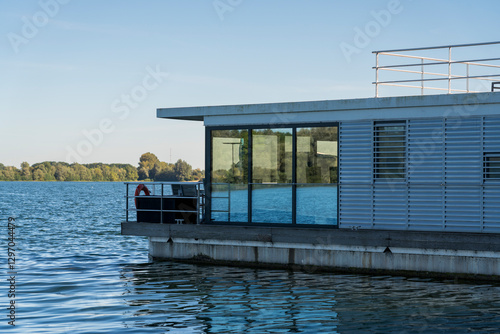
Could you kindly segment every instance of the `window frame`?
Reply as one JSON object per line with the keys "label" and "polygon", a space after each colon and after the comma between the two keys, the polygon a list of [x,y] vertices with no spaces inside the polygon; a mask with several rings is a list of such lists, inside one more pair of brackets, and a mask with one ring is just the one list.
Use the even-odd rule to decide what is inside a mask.
{"label": "window frame", "polygon": [[[313,123],[265,124],[243,125],[219,126],[205,126],[205,169],[206,215],[206,220],[205,224],[224,225],[253,226],[289,226],[313,228],[331,228],[338,229],[340,224],[340,213],[339,207],[340,201],[339,194],[340,168],[337,169],[337,183],[331,183],[337,185],[337,224],[333,225],[313,224],[296,224],[296,209],[292,211],[292,223],[264,223],[252,222],[252,184],[253,177],[252,172],[253,160],[252,162],[253,149],[252,145],[253,135],[252,137],[253,130],[267,129],[292,128],[292,144],[293,148],[292,169],[292,207],[296,207],[296,163],[297,129],[307,127],[337,127],[337,142],[340,143],[340,122],[327,122],[325,123]],[[211,185],[212,161],[212,131],[217,130],[236,130],[249,130],[248,156],[248,213],[248,222],[243,223],[237,222],[211,221]],[[340,144],[337,145],[337,157],[340,153]]]}
{"label": "window frame", "polygon": [[[373,121],[372,152],[372,172],[373,181],[378,183],[382,182],[389,183],[401,183],[407,181],[408,165],[408,125],[406,120],[392,120],[388,121]],[[385,140],[379,140],[383,137],[378,134],[384,130],[379,130],[379,128],[384,127],[402,127],[405,129],[399,130],[389,130],[396,132],[405,132],[401,135],[388,136],[384,137],[391,139],[391,137],[402,138],[405,140],[398,142],[403,145],[387,146],[387,147],[392,149],[401,147],[401,150],[391,151],[392,150],[382,151],[381,150],[385,145],[378,145],[381,143],[388,142],[397,143],[397,141]],[[390,173],[380,173],[384,168],[387,170],[399,170],[399,172],[394,172],[391,174],[400,174],[402,177],[386,177],[382,176]],[[397,164],[402,166],[393,168],[383,167],[384,162],[386,164]],[[382,154],[396,154],[403,155],[400,157],[389,157],[391,156],[381,157]],[[399,160],[395,162],[391,162],[390,159]],[[385,159],[389,161],[377,161],[381,159]]]}
{"label": "window frame", "polygon": [[[500,182],[500,152],[483,152],[483,182]],[[498,171],[495,172],[491,172],[490,169],[494,169]],[[493,166],[488,165],[493,162],[495,165]],[[498,177],[491,177],[494,175],[498,175]],[[498,160],[491,160],[489,159],[494,158]]]}

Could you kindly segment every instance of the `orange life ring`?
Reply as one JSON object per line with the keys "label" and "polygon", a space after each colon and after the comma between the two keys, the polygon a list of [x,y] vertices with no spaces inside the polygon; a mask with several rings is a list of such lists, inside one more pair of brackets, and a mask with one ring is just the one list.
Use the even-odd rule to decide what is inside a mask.
{"label": "orange life ring", "polygon": [[138,196],[139,196],[142,190],[143,192],[144,190],[145,195],[148,196],[150,195],[150,192],[148,188],[143,184],[139,184],[136,189],[135,191],[135,195],[134,195],[136,198],[134,199],[135,201],[135,205],[137,209],[137,197]]}

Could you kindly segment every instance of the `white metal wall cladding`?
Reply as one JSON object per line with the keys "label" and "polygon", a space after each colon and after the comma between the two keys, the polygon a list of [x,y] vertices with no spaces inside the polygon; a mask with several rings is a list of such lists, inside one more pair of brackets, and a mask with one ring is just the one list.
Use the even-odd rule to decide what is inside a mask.
{"label": "white metal wall cladding", "polygon": [[445,229],[452,231],[464,231],[477,232],[481,231],[481,192],[480,192],[482,181],[483,170],[482,166],[481,131],[481,118],[457,118],[446,120],[445,129],[445,182],[446,186],[445,191]]}
{"label": "white metal wall cladding", "polygon": [[413,230],[442,230],[444,227],[444,196],[443,181],[444,171],[443,167],[445,159],[444,133],[445,123],[443,119],[435,119],[431,120],[413,120],[407,124],[408,138],[407,151],[408,171],[407,176],[409,188],[408,200],[409,204],[408,211],[408,224],[407,228]]}
{"label": "white metal wall cladding", "polygon": [[393,183],[374,181],[373,174],[373,121],[353,122],[342,122],[339,127],[340,183],[339,211],[341,228],[367,228],[407,230],[438,230],[468,232],[489,232],[500,233],[500,182],[483,178],[483,153],[500,153],[500,117],[482,117],[407,120],[407,178],[403,182]]}
{"label": "white metal wall cladding", "polygon": [[340,222],[339,227],[352,227],[371,228],[373,225],[373,189],[372,185],[373,173],[373,165],[372,161],[373,153],[373,122],[369,121],[347,123],[347,122],[339,124],[339,180],[341,180],[339,186]]}
{"label": "white metal wall cladding", "polygon": [[[486,180],[482,188],[482,227],[484,231],[500,233],[500,182],[491,180]],[[483,120],[483,153],[500,153],[500,117],[485,117]]]}

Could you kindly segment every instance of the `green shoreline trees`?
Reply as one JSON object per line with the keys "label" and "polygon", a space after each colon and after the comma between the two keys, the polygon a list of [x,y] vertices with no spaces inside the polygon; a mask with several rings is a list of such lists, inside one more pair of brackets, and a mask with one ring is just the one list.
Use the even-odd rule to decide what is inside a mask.
{"label": "green shoreline trees", "polygon": [[149,181],[200,181],[204,176],[204,171],[197,169],[193,170],[191,166],[185,161],[180,159],[175,163],[170,163],[162,162],[153,154],[148,152],[142,155],[137,168],[130,164],[113,164],[95,163],[85,164],[48,161],[34,164],[30,166],[27,162],[23,162],[20,169],[12,166],[6,166],[0,162],[0,181],[136,181],[140,180]]}

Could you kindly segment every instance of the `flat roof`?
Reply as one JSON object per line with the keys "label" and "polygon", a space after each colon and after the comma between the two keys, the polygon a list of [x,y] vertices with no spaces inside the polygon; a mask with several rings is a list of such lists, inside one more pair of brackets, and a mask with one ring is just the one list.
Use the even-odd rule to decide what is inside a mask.
{"label": "flat roof", "polygon": [[500,114],[500,107],[478,109],[478,105],[491,105],[500,104],[500,92],[451,94],[370,98],[335,100],[252,104],[211,106],[180,107],[174,108],[157,108],[157,118],[197,121],[203,121],[206,126],[214,126],[254,124],[281,124],[309,122],[331,122],[349,120],[380,119],[415,118],[435,117],[439,116],[448,117],[478,114]]}

